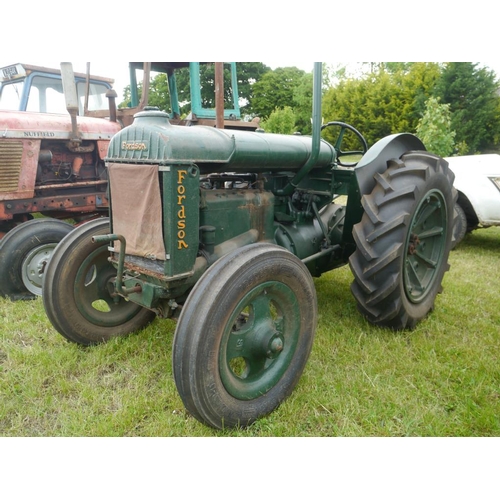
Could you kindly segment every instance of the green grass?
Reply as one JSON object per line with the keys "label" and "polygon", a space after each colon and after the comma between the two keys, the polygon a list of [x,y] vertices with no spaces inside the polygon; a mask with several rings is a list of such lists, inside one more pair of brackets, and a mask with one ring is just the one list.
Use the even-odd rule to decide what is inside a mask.
{"label": "green grass", "polygon": [[500,436],[500,312],[498,298],[500,279],[500,227],[474,232],[450,256],[451,269],[445,276],[443,293],[437,298],[435,311],[413,331],[396,333],[371,326],[359,314],[349,288],[352,276],[347,266],[316,279],[319,307],[319,323],[313,349],[304,373],[295,391],[276,411],[245,429],[217,431],[204,426],[187,413],[177,392],[172,374],[171,347],[175,324],[168,320],[155,320],[148,328],[134,335],[88,349],[69,343],[53,329],[44,312],[42,301],[12,302],[0,298],[0,436]]}

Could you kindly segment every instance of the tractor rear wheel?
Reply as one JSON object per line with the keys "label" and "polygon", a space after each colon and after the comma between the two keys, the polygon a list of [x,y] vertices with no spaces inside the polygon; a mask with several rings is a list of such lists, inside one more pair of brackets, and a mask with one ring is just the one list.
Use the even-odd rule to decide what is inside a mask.
{"label": "tractor rear wheel", "polygon": [[317,321],[317,300],[312,277],[303,263],[291,253],[278,246],[262,243],[257,243],[236,250],[217,261],[200,279],[190,293],[180,315],[173,343],[173,360],[174,378],[180,395],[188,411],[201,422],[216,428],[244,426],[269,413],[288,397],[298,382],[310,353]]}
{"label": "tractor rear wheel", "polygon": [[455,208],[457,193],[452,185],[454,177],[445,160],[428,152],[411,152],[404,155],[398,160],[390,160],[388,169],[382,174],[376,174],[376,184],[371,194],[363,196],[362,202],[365,212],[360,223],[354,225],[353,234],[357,247],[349,262],[355,279],[351,287],[360,311],[371,323],[396,329],[412,328],[433,309],[436,296],[442,289],[441,285],[444,274],[449,268],[448,257],[452,245]]}
{"label": "tractor rear wheel", "polygon": [[73,230],[73,226],[61,220],[46,218],[41,218],[22,223],[7,233],[5,237],[0,240],[0,295],[14,300],[33,299],[42,294],[42,279],[47,265],[55,248],[62,239]]}
{"label": "tractor rear wheel", "polygon": [[109,218],[103,218],[85,223],[72,231],[59,245],[54,252],[45,273],[43,283],[43,302],[47,316],[56,330],[69,340],[84,345],[96,344],[107,341],[114,337],[127,335],[140,329],[152,321],[155,316],[153,312],[117,296],[112,296],[113,285],[111,280],[116,277],[116,270],[108,261],[109,252],[107,248],[108,243],[92,243],[92,236],[108,234],[109,230]]}

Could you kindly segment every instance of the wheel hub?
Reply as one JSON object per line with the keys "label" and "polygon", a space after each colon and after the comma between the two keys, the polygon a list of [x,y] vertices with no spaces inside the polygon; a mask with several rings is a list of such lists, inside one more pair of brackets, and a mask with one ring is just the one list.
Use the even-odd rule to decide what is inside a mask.
{"label": "wheel hub", "polygon": [[35,295],[42,296],[42,287],[43,275],[54,249],[57,245],[57,243],[50,243],[35,248],[27,254],[22,265],[22,277],[23,283],[28,290]]}
{"label": "wheel hub", "polygon": [[277,357],[283,350],[284,346],[284,341],[282,337],[280,336],[275,336],[269,343],[269,349],[268,349],[266,354],[269,359],[273,359]]}
{"label": "wheel hub", "polygon": [[266,317],[264,318],[253,318],[253,327],[245,336],[245,340],[241,342],[241,351],[253,357],[265,357],[269,359],[274,359],[283,351],[284,345],[284,339],[278,330],[276,322],[272,318]]}
{"label": "wheel hub", "polygon": [[300,334],[296,297],[289,287],[279,282],[268,282],[260,285],[250,291],[241,301],[229,322],[232,326],[226,330],[225,350],[221,351],[221,378],[228,392],[239,399],[252,399],[267,392],[285,372]]}

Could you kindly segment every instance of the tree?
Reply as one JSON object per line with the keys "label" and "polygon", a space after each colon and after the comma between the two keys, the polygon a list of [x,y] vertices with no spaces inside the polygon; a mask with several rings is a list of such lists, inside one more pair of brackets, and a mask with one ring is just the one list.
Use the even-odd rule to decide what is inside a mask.
{"label": "tree", "polygon": [[262,76],[272,69],[261,62],[237,62],[236,65],[237,69],[238,87],[240,102],[240,108],[242,115],[247,114],[252,114],[251,103],[254,96],[254,84],[262,78]]}
{"label": "tree", "polygon": [[452,128],[456,131],[456,141],[467,145],[468,154],[473,154],[488,148],[498,141],[500,134],[500,99],[498,95],[498,83],[493,72],[485,68],[479,68],[477,63],[465,62],[451,62],[446,65],[436,86],[435,96],[440,97],[441,102],[450,104]]}
{"label": "tree", "polygon": [[436,83],[440,76],[442,68],[439,63],[425,62],[418,62],[416,63],[397,63],[401,65],[400,70],[394,73],[394,78],[397,84],[403,88],[403,98],[406,104],[404,111],[408,113],[409,131],[415,131],[419,120],[423,115],[428,98],[433,95]]}
{"label": "tree", "polygon": [[432,97],[427,100],[425,111],[417,127],[417,135],[422,141],[428,150],[436,154],[444,157],[449,156],[453,153],[455,145],[454,138],[456,134],[451,127],[451,119],[450,104],[440,104],[438,98]]}
{"label": "tree", "polygon": [[[150,90],[149,94],[148,105],[157,107],[161,110],[170,113],[172,110],[170,104],[170,95],[167,78],[166,74],[158,74],[155,78],[151,80],[150,85]],[[142,82],[141,85],[142,88]]]}
{"label": "tree", "polygon": [[[271,71],[269,67],[260,62],[241,62],[236,64],[236,68],[240,110],[242,115],[249,113],[247,109],[252,98],[253,85],[264,73]],[[149,104],[158,107],[162,110],[170,112],[170,99],[166,74],[160,73],[152,78],[150,83]],[[214,64],[200,64],[201,98],[202,106],[206,108],[215,108],[215,69]],[[186,115],[191,109],[191,96],[189,68],[176,69],[176,83],[181,115]],[[225,64],[224,71],[224,82],[225,108],[233,108],[233,103],[230,70]],[[130,85],[124,88],[124,99],[119,107],[124,107],[130,104]],[[142,92],[142,83],[139,83],[139,97]]]}
{"label": "tree", "polygon": [[[392,133],[394,129],[401,129],[400,121],[404,116],[395,112],[399,107],[397,103],[401,89],[392,84],[389,76],[385,71],[360,79],[349,79],[328,90],[323,99],[323,113],[324,121],[340,121],[348,123],[358,129],[365,137],[369,145],[381,138]],[[393,122],[398,119],[398,123]]]}
{"label": "tree", "polygon": [[295,122],[296,128],[302,135],[307,135],[312,133],[312,126],[311,122],[312,112],[313,90],[313,73],[306,73],[301,77],[299,78],[293,91],[292,102],[293,109],[295,116]]}
{"label": "tree", "polygon": [[266,132],[284,134],[293,134],[296,130],[295,124],[296,118],[293,110],[289,105],[282,109],[277,108],[271,113],[268,119],[262,122],[261,126]]}
{"label": "tree", "polygon": [[276,108],[284,108],[293,104],[294,91],[299,81],[305,74],[305,72],[295,67],[288,67],[284,68],[277,68],[262,75],[260,79],[253,84],[253,96],[250,101],[250,109],[253,114],[259,117],[265,121]]}
{"label": "tree", "polygon": [[354,126],[364,135],[369,145],[390,134],[402,132],[415,132],[419,119],[423,114],[425,100],[431,95],[440,70],[436,63],[374,63],[369,66],[373,71],[366,73],[359,78],[350,78],[340,81],[326,92],[323,101],[323,115],[325,121],[344,121]]}
{"label": "tree", "polygon": [[[253,88],[255,83],[271,69],[261,62],[237,62],[236,65],[239,105],[242,116],[251,113],[250,104],[253,97]],[[215,108],[215,64],[200,64],[201,99],[203,107],[210,108]],[[190,102],[190,80],[188,67],[176,72],[176,80],[179,96],[179,101],[187,103],[180,110],[185,113],[189,110]],[[224,90],[226,107],[233,107],[233,101],[230,70],[228,65],[224,65]]]}

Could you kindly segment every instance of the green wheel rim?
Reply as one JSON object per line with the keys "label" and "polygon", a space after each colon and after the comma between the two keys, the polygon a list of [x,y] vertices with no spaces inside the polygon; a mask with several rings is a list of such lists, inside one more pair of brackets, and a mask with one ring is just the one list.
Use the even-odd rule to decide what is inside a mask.
{"label": "green wheel rim", "polygon": [[445,200],[441,192],[437,190],[431,190],[420,203],[416,211],[411,224],[405,247],[404,284],[406,296],[412,303],[420,303],[425,299],[437,277],[440,271],[446,245],[447,222],[447,208]]}
{"label": "green wheel rim", "polygon": [[221,379],[226,390],[234,397],[241,400],[250,400],[256,398],[269,391],[282,377],[291,363],[300,335],[301,324],[297,297],[291,289],[283,283],[271,281],[261,284],[250,291],[242,298],[226,323],[223,334],[219,354],[219,366]]}
{"label": "green wheel rim", "polygon": [[74,284],[74,293],[76,305],[81,314],[90,322],[98,326],[114,327],[123,324],[134,317],[142,307],[119,296],[114,296],[114,287],[111,280],[116,277],[116,270],[108,261],[108,253],[106,245],[102,245],[87,256],[78,269]]}

